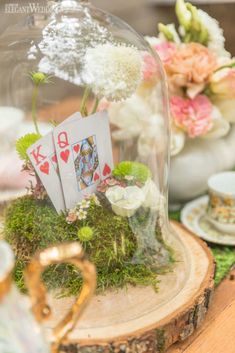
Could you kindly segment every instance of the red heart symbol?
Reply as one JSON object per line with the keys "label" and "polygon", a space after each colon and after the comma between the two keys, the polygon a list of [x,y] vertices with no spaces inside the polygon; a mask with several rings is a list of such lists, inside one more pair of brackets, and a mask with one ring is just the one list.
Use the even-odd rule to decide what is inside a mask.
{"label": "red heart symbol", "polygon": [[66,163],[67,163],[70,153],[70,152],[67,148],[67,150],[61,152],[60,155],[61,159]]}
{"label": "red heart symbol", "polygon": [[52,158],[52,160],[55,164],[56,163],[58,162],[57,157],[55,154]]}
{"label": "red heart symbol", "polygon": [[48,175],[49,173],[49,164],[50,163],[46,162],[40,166],[40,171]]}
{"label": "red heart symbol", "polygon": [[73,147],[75,152],[78,153],[80,149],[80,145],[78,144]]}
{"label": "red heart symbol", "polygon": [[94,180],[95,182],[100,179],[100,177],[98,173],[95,173],[94,178]]}
{"label": "red heart symbol", "polygon": [[111,173],[111,169],[106,163],[103,170],[103,176],[106,176],[110,174]]}

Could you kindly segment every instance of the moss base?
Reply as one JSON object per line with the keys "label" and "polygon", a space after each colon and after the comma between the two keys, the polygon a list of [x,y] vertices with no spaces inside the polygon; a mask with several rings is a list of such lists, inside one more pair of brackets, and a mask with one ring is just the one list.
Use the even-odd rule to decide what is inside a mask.
{"label": "moss base", "polygon": [[[88,210],[87,219],[69,224],[66,222],[65,215],[57,215],[49,201],[40,201],[36,200],[31,196],[26,196],[16,200],[8,207],[5,217],[5,236],[7,241],[13,246],[17,258],[15,272],[15,278],[18,286],[24,291],[23,271],[33,254],[39,249],[44,249],[50,245],[66,241],[71,241],[78,240],[78,230],[85,226],[93,227],[94,233],[93,237],[90,241],[82,242],[84,249],[91,260],[97,266],[98,280],[97,288],[99,292],[109,288],[121,288],[129,284],[134,285],[152,285],[156,290],[158,282],[157,274],[167,269],[163,267],[157,269],[142,263],[137,263],[133,264],[133,258],[136,253],[137,247],[137,240],[130,227],[128,219],[117,216],[107,207],[102,207],[92,204]],[[54,289],[63,288],[63,295],[75,295],[81,286],[81,278],[79,273],[72,265],[60,265],[48,268],[44,274],[44,279],[50,289]],[[167,251],[158,228],[156,231],[156,237],[160,245],[159,252],[163,249]],[[138,221],[144,222],[145,215],[143,209],[139,215]],[[171,260],[170,252],[167,260]]]}

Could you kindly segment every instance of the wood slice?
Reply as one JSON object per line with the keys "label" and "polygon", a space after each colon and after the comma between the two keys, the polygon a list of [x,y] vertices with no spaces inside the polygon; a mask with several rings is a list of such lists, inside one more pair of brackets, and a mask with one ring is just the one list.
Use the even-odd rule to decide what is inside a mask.
{"label": "wood slice", "polygon": [[[158,353],[163,352],[174,343],[185,339],[192,334],[202,322],[210,305],[214,287],[214,279],[215,263],[207,244],[195,237],[178,223],[172,222],[174,233],[169,239],[176,252],[176,262],[174,266],[174,270],[169,273],[160,276],[159,290],[156,294],[151,287],[130,287],[117,291],[109,291],[102,295],[96,295],[67,341],[63,342],[60,348],[60,353]],[[55,299],[51,296],[50,303],[54,311],[54,316],[47,326],[48,334],[58,321],[65,315],[72,302],[72,298]]]}

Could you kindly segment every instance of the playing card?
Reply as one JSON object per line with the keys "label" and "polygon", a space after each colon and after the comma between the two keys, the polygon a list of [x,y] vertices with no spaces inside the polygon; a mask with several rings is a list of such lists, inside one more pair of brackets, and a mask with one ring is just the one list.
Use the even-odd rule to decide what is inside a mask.
{"label": "playing card", "polygon": [[98,184],[102,180],[106,178],[111,174],[113,167],[113,163],[111,139],[108,116],[106,112],[100,112],[91,116],[69,123],[65,126],[59,126],[54,129],[54,139],[62,185],[64,193],[65,203],[67,209],[73,208],[84,196],[95,192]]}
{"label": "playing card", "polygon": [[[37,174],[45,188],[49,197],[58,213],[65,210],[65,204],[62,186],[59,173],[58,162],[56,154],[53,136],[53,132],[50,132],[39,140],[28,149],[27,153],[34,167]],[[65,127],[69,123],[81,119],[81,113],[75,113],[58,126]]]}

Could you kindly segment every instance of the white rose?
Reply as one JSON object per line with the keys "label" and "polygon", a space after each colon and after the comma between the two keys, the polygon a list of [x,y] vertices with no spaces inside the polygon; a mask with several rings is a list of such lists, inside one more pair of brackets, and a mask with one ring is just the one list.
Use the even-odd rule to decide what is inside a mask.
{"label": "white rose", "polygon": [[171,144],[170,148],[171,156],[174,156],[181,152],[184,147],[186,138],[185,133],[181,130],[172,125],[171,134]]}
{"label": "white rose", "polygon": [[213,106],[212,117],[212,121],[213,125],[211,129],[206,135],[202,136],[201,137],[201,138],[208,139],[216,139],[220,138],[224,136],[229,132],[230,128],[230,124],[224,118],[224,116],[222,116],[221,111],[215,106]]}
{"label": "white rose", "polygon": [[145,199],[145,196],[143,192],[139,187],[135,186],[130,186],[125,188],[123,187],[117,186],[113,186],[107,190],[105,194],[107,198],[111,204],[113,212],[117,215],[124,217],[129,217],[133,216],[136,211],[143,203]]}
{"label": "white rose", "polygon": [[224,100],[219,100],[215,102],[216,105],[219,109],[224,119],[226,119],[228,122],[235,123],[235,100],[233,99],[226,99]]}

